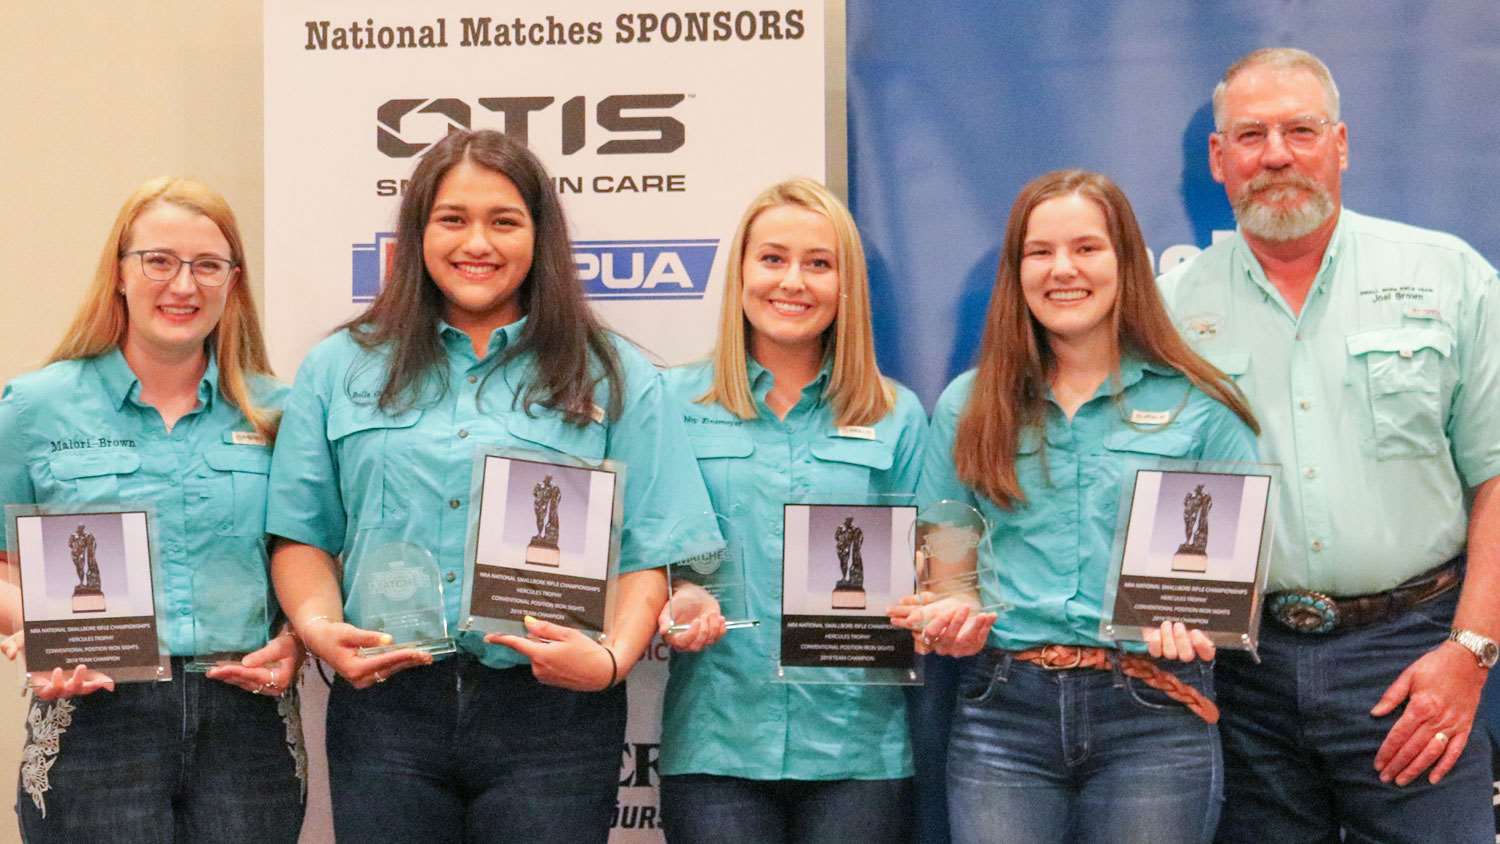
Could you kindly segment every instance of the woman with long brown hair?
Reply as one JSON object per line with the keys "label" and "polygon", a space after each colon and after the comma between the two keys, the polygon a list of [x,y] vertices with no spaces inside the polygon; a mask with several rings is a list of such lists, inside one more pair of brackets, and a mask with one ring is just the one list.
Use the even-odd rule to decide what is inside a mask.
{"label": "woman with long brown hair", "polygon": [[1166,458],[1254,461],[1256,424],[1240,391],[1180,340],[1155,287],[1149,258],[1131,206],[1117,186],[1100,174],[1068,170],[1045,174],[1024,186],[1011,209],[976,369],[957,377],[936,403],[918,500],[962,500],[981,510],[992,530],[978,552],[1010,608],[998,617],[953,598],[919,611],[914,602],[893,611],[898,622],[914,628],[919,647],[954,656],[980,655],[964,668],[948,755],[949,806],[955,840],[1202,842],[1211,841],[1222,799],[1222,768],[1212,696],[1212,642],[1178,623],[1147,631],[1148,648],[1124,649],[1099,637],[1102,606],[1122,485],[1139,466]]}
{"label": "woman with long brown hair", "polygon": [[[173,666],[171,681],[116,684],[108,674],[82,665],[38,679],[29,713],[16,810],[25,841],[145,840],[294,841],[300,828],[305,764],[292,689],[303,652],[287,630],[269,640],[269,605],[246,600],[238,611],[214,611],[203,587],[242,589],[268,601],[265,513],[266,481],[284,388],[272,379],[251,292],[246,254],[234,215],[221,195],[197,181],[161,177],[143,184],[123,203],[104,246],[91,289],[47,366],[8,384],[0,409],[0,504],[152,506],[155,510],[157,631]],[[251,652],[239,663],[223,663],[204,674],[184,670],[190,656],[210,656],[200,645],[210,638],[215,651]],[[19,629],[18,606],[5,607],[5,627]],[[13,657],[19,633],[4,648]]]}
{"label": "woman with long brown hair", "polygon": [[[313,349],[302,364],[287,404],[272,475],[267,532],[284,539],[272,554],[276,590],[307,647],[339,673],[329,699],[327,739],[335,832],[350,841],[605,841],[614,804],[625,721],[625,678],[646,649],[665,598],[669,526],[708,507],[700,475],[682,448],[682,421],[668,403],[661,376],[634,348],[599,325],[582,294],[562,209],[545,169],[523,143],[494,131],[452,132],[423,156],[401,201],[394,261],[385,286],[370,308]],[[359,648],[388,643],[383,634],[345,622],[345,599],[372,551],[422,549],[440,572],[448,630],[458,629],[473,460],[479,444],[627,464],[612,638],[601,643],[574,629],[528,618],[526,636],[458,635],[458,654],[437,659],[415,648],[362,657]]]}

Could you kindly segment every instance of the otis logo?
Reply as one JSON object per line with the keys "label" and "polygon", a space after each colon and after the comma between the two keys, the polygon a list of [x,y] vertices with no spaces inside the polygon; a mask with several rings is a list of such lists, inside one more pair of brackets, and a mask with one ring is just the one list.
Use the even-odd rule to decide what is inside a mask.
{"label": "otis logo", "polygon": [[699,299],[703,297],[718,245],[717,239],[703,240],[645,241],[578,241],[574,243],[574,258],[587,296],[592,299]]}
{"label": "otis logo", "polygon": [[474,126],[474,109],[468,101],[452,98],[420,99],[391,99],[376,109],[376,147],[381,153],[393,158],[411,158],[441,139],[442,135],[434,137],[433,120],[411,120],[412,115],[434,115],[445,119],[443,134],[473,128],[497,128],[527,144],[533,119],[557,125],[560,131],[560,148],[562,155],[573,155],[587,146],[591,125],[608,134],[632,133],[632,137],[607,139],[594,150],[599,155],[671,153],[685,144],[685,125],[667,112],[687,98],[683,93],[659,94],[612,95],[596,101],[590,118],[589,98],[573,95],[554,108],[555,97],[480,97],[476,101],[483,117],[494,113],[501,117],[497,126]]}
{"label": "otis logo", "polygon": [[[719,243],[715,239],[696,240],[578,241],[574,243],[574,259],[587,296],[592,299],[702,299]],[[378,294],[391,269],[396,241],[394,232],[379,232],[371,243],[355,243],[352,248],[352,301],[367,304]]]}

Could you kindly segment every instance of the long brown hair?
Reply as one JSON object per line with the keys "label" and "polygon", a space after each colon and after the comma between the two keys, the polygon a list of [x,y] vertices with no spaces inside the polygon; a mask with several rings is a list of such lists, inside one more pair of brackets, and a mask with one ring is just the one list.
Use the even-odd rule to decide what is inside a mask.
{"label": "long brown hair", "polygon": [[[449,388],[444,349],[435,327],[444,312],[444,296],[430,276],[423,255],[424,234],[441,181],[451,169],[465,160],[509,178],[521,195],[535,227],[532,265],[517,294],[528,319],[518,338],[497,357],[486,378],[508,362],[531,352],[536,356],[526,386],[516,394],[516,402],[529,414],[532,403],[559,410],[574,424],[585,425],[592,419],[594,389],[601,379],[609,383],[608,417],[618,418],[622,404],[621,365],[610,339],[583,297],[563,210],[545,168],[525,145],[495,130],[453,131],[421,157],[399,208],[393,263],[386,284],[366,311],[343,326],[363,348],[388,350],[385,381],[377,405],[390,412],[439,398]],[[428,375],[437,375],[437,395],[422,392]]]}
{"label": "long brown hair", "polygon": [[[1165,307],[1154,280],[1150,259],[1133,210],[1120,188],[1102,174],[1078,170],[1062,170],[1044,174],[1023,187],[1012,206],[1005,233],[996,281],[987,314],[973,389],[958,422],[953,453],[958,479],[1006,508],[1025,501],[1015,467],[1021,432],[1044,429],[1047,409],[1045,399],[1056,362],[1044,328],[1031,314],[1021,289],[1020,266],[1030,213],[1045,200],[1076,194],[1094,202],[1102,209],[1118,268],[1118,292],[1110,318],[1118,348],[1180,372],[1205,394],[1225,405],[1259,434],[1259,427],[1242,393],[1226,375],[1197,355],[1179,335]],[[1111,374],[1118,403],[1118,359]]]}
{"label": "long brown hair", "polygon": [[836,426],[865,426],[882,419],[895,404],[895,394],[881,375],[875,357],[866,262],[858,230],[847,208],[824,186],[808,178],[797,178],[772,185],[754,198],[744,212],[732,238],[727,264],[718,338],[712,357],[714,372],[710,390],[697,399],[701,403],[717,402],[742,419],[754,419],[758,414],[747,376],[747,358],[751,329],[745,317],[742,303],[744,254],[750,227],[763,210],[788,205],[811,210],[829,219],[835,232],[840,298],[834,323],[823,333],[824,353],[832,356],[832,369],[825,393],[834,410]]}
{"label": "long brown hair", "polygon": [[247,380],[247,373],[268,376],[272,374],[250,286],[250,270],[235,216],[223,197],[205,184],[188,178],[160,177],[144,182],[122,205],[102,249],[92,283],[62,340],[50,355],[48,362],[95,357],[123,344],[129,328],[128,312],[122,290],[121,257],[130,245],[131,229],[136,219],[156,203],[174,205],[206,217],[216,225],[227,242],[238,272],[228,293],[223,313],[204,343],[216,353],[219,392],[240,410],[257,432],[273,440],[280,414],[255,405]]}

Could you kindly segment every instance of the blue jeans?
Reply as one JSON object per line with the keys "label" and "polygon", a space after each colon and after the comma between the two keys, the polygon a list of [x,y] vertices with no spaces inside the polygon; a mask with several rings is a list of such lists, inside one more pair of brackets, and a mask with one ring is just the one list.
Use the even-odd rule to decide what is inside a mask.
{"label": "blue jeans", "polygon": [[[171,682],[120,683],[114,692],[102,691],[64,702],[31,701],[16,807],[23,839],[28,842],[214,842],[222,844],[296,841],[302,822],[305,767],[299,721],[284,722],[275,698],[259,696],[182,669],[182,660],[175,658]],[[288,702],[289,719],[296,719],[294,702]]]}
{"label": "blue jeans", "polygon": [[663,776],[661,788],[662,817],[668,844],[733,844],[740,841],[763,844],[842,844],[856,838],[863,844],[907,844],[911,834],[911,779],[803,781],[781,780],[764,781],[700,774]]}
{"label": "blue jeans", "polygon": [[1382,718],[1372,718],[1368,712],[1404,668],[1446,639],[1458,598],[1457,589],[1385,622],[1328,635],[1295,634],[1267,619],[1261,627],[1260,666],[1241,653],[1221,654],[1217,672],[1228,785],[1225,817],[1217,839],[1222,842],[1443,842],[1447,844],[1494,844],[1490,744],[1479,722],[1456,766],[1438,786],[1429,785],[1425,773],[1405,787],[1381,783],[1373,767],[1374,755],[1403,709]]}
{"label": "blue jeans", "polygon": [[[954,842],[1084,842],[1194,844],[1211,840],[1222,802],[1223,774],[1218,730],[1169,697],[1118,671],[1083,669],[1053,671],[1014,660],[1009,652],[987,649],[963,671],[948,753],[949,818]],[[1213,698],[1212,668],[1204,663],[1163,663],[1163,668]]]}
{"label": "blue jeans", "polygon": [[327,743],[334,827],[338,841],[439,844],[443,842],[516,841],[528,844],[606,842],[616,800],[626,721],[625,685],[600,693],[573,692],[538,683],[527,666],[501,670],[487,668],[468,655],[460,655],[392,675],[388,682],[359,691],[339,678],[331,690],[327,713]]}

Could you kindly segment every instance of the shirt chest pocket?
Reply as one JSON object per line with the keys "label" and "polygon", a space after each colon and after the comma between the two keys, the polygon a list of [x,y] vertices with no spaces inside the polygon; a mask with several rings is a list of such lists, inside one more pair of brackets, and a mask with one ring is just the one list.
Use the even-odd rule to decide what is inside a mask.
{"label": "shirt chest pocket", "polygon": [[689,441],[705,484],[716,511],[725,516],[741,511],[745,505],[736,494],[737,479],[747,494],[755,487],[743,470],[750,465],[745,461],[755,452],[755,444],[749,436],[724,432],[700,432],[690,429]]}
{"label": "shirt chest pocket", "polygon": [[141,468],[140,455],[133,451],[88,450],[55,454],[48,457],[48,469],[58,488],[58,498],[73,503],[122,503],[122,479],[127,479]]}
{"label": "shirt chest pocket", "polygon": [[872,475],[890,470],[894,457],[893,445],[875,440],[831,439],[813,442],[809,449],[818,462],[817,474],[813,479],[811,492],[816,495],[833,497],[864,496],[877,491],[872,482]]}
{"label": "shirt chest pocket", "polygon": [[[1445,361],[1452,354],[1453,336],[1445,327],[1402,327],[1366,330],[1345,339],[1350,357],[1362,361],[1372,423],[1373,445],[1376,458],[1380,460],[1431,456],[1440,453],[1444,446],[1443,421],[1443,378]],[[1351,374],[1358,379],[1360,370],[1356,366]]]}
{"label": "shirt chest pocket", "polygon": [[207,470],[187,491],[190,522],[208,525],[219,535],[258,536],[265,532],[267,484],[272,452],[267,446],[223,445],[206,449],[203,454]]}
{"label": "shirt chest pocket", "polygon": [[1126,478],[1140,468],[1147,468],[1158,464],[1163,460],[1173,460],[1190,459],[1194,450],[1195,439],[1186,432],[1169,429],[1155,431],[1142,431],[1128,430],[1116,431],[1106,436],[1103,441],[1103,459],[1109,464],[1104,468],[1117,479]]}
{"label": "shirt chest pocket", "polygon": [[385,413],[373,405],[336,404],[329,412],[326,433],[339,465],[340,490],[353,528],[365,528],[406,521],[407,507],[398,491],[392,489],[387,477],[389,461],[401,453],[401,438],[411,436],[411,429],[422,415],[420,410],[412,409],[396,414]]}
{"label": "shirt chest pocket", "polygon": [[602,424],[593,421],[581,427],[541,410],[542,415],[529,416],[519,412],[510,415],[505,421],[510,434],[529,447],[544,454],[553,452],[589,461],[598,461],[604,459],[607,445],[607,432]]}
{"label": "shirt chest pocket", "polygon": [[1248,352],[1238,351],[1222,351],[1212,354],[1204,354],[1205,359],[1231,379],[1247,399],[1251,399],[1253,391],[1251,367],[1251,356]]}

